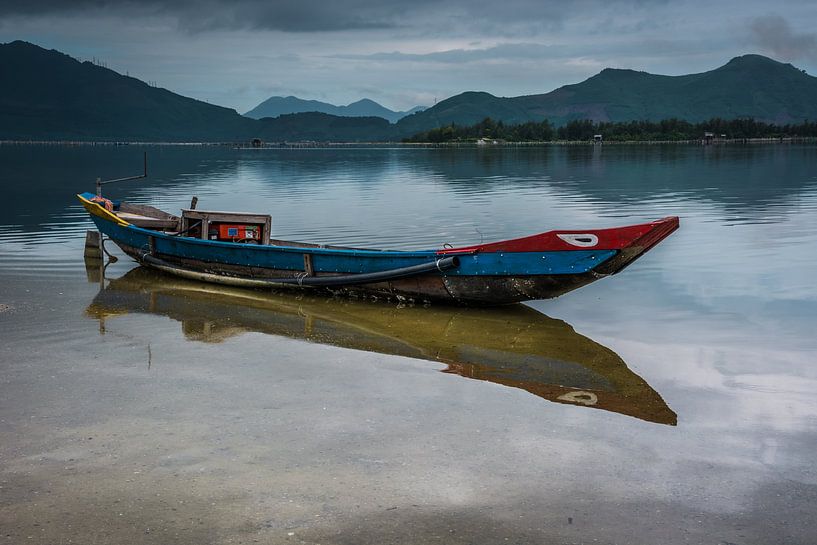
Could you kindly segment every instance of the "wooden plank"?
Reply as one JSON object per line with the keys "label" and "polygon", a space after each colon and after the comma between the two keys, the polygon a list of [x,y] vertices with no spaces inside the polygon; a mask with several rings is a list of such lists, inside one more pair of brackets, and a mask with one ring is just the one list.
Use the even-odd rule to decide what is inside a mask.
{"label": "wooden plank", "polygon": [[306,253],[303,255],[304,265],[304,271],[308,277],[314,276],[314,271],[312,259],[312,254]]}
{"label": "wooden plank", "polygon": [[125,212],[119,212],[117,215],[129,223],[138,227],[146,228],[165,229],[174,229],[178,228],[178,219],[162,219],[149,217]]}
{"label": "wooden plank", "polygon": [[244,223],[264,224],[271,219],[271,215],[236,212],[216,211],[200,210],[182,209],[183,216],[192,219],[201,219],[206,216],[213,221]]}
{"label": "wooden plank", "polygon": [[210,218],[206,213],[201,215],[200,219],[201,221],[201,234],[200,238],[205,240],[209,239],[209,232]]}
{"label": "wooden plank", "polygon": [[271,216],[267,214],[264,224],[263,232],[261,238],[261,244],[266,245],[270,245],[271,233]]}
{"label": "wooden plank", "polygon": [[95,230],[86,230],[86,237],[84,253],[84,257],[95,259],[102,259],[102,240],[100,232]]}
{"label": "wooden plank", "polygon": [[122,202],[117,213],[123,213],[132,214],[154,218],[169,220],[175,220],[179,217],[165,212],[157,208],[147,205],[133,204]]}

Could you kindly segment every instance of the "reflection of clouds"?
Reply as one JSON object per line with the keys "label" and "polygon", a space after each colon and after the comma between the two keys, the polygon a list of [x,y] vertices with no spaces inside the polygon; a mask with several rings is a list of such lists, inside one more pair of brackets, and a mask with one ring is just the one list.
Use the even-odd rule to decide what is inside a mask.
{"label": "reflection of clouds", "polygon": [[[753,214],[774,216],[775,223],[760,224],[743,222],[732,225],[723,219],[723,209],[716,203],[681,201],[675,209],[682,218],[681,229],[619,277],[603,281],[558,300],[531,304],[536,308],[574,324],[577,330],[616,351],[634,371],[650,382],[679,415],[678,433],[663,436],[656,457],[647,466],[654,477],[676,482],[687,481],[671,493],[682,498],[701,492],[701,508],[733,513],[748,507],[768,484],[782,476],[795,482],[809,482],[813,470],[814,422],[817,417],[817,373],[814,366],[817,302],[813,288],[817,270],[813,251],[817,220],[814,190],[808,190]],[[628,204],[623,213],[646,214],[653,202]]]}
{"label": "reflection of clouds", "polygon": [[756,305],[783,299],[815,300],[817,293],[813,288],[817,267],[813,254],[813,234],[817,228],[817,214],[791,214],[777,224],[747,224],[736,226],[726,226],[714,223],[697,216],[683,218],[681,230],[669,242],[674,250],[661,253],[661,276],[669,284],[686,290],[689,295],[710,306],[717,300],[744,298],[730,301],[730,305]]}
{"label": "reflection of clouds", "polygon": [[[74,333],[70,351],[82,355],[82,363],[54,368],[50,344],[31,354],[29,339],[8,339],[7,349],[29,353],[26,364],[34,373],[47,369],[62,386],[20,399],[7,418],[29,422],[25,441],[36,459],[14,458],[4,465],[14,478],[37,462],[37,474],[51,477],[57,501],[83,503],[101,490],[152,498],[151,490],[188,501],[184,493],[193,493],[217,504],[219,514],[209,523],[228,526],[261,520],[295,521],[299,528],[323,524],[314,516],[331,517],[329,524],[390,508],[462,509],[476,514],[507,513],[517,526],[520,513],[528,517],[624,511],[635,505],[647,505],[664,513],[737,514],[749,512],[766,485],[813,463],[806,427],[785,427],[770,394],[733,384],[721,368],[735,361],[764,362],[768,354],[713,341],[701,347],[659,339],[649,342],[625,340],[639,322],[621,323],[624,335],[594,339],[617,350],[632,369],[646,377],[679,413],[679,427],[662,426],[604,411],[545,402],[522,391],[439,373],[441,365],[251,333],[216,344],[188,342],[179,328],[160,316],[140,315],[113,319],[101,343],[81,342],[86,336]],[[66,456],[76,458],[80,470],[67,491],[60,476]],[[86,444],[75,454],[76,437],[94,437],[105,449]],[[149,340],[155,356],[150,371],[145,368],[143,345]],[[758,371],[734,374],[745,385],[760,381]],[[654,519],[647,517],[618,523],[636,530]],[[583,530],[599,538],[604,524],[591,522]],[[719,530],[718,522],[708,518],[703,524],[710,536]],[[96,325],[81,320],[66,327],[92,330]],[[791,360],[789,353],[769,349],[775,360]],[[789,369],[801,369],[807,359],[801,354]],[[775,388],[784,389],[787,383],[777,370]],[[797,397],[795,410],[808,409],[808,401]],[[743,519],[744,527],[753,528],[753,519]]]}
{"label": "reflection of clouds", "polygon": [[[761,427],[783,431],[806,431],[814,427],[809,418],[817,417],[817,408],[813,396],[817,389],[817,375],[811,353],[791,349],[769,347],[760,342],[706,344],[709,340],[703,339],[697,344],[653,344],[635,341],[620,341],[614,344],[622,357],[638,372],[648,377],[673,407],[677,407],[681,423],[699,418],[698,426],[750,430]],[[695,411],[695,405],[705,406],[706,410]],[[688,399],[695,399],[697,403],[689,404]],[[611,339],[600,342],[616,342]]]}

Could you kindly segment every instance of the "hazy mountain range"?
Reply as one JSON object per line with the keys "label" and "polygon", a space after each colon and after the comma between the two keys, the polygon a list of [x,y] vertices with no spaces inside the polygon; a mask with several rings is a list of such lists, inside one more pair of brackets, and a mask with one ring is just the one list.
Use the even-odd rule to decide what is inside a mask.
{"label": "hazy mountain range", "polygon": [[291,96],[285,97],[273,96],[243,115],[256,119],[267,117],[277,117],[281,115],[309,112],[316,112],[345,117],[381,117],[394,124],[405,116],[424,110],[425,107],[417,106],[407,111],[393,111],[372,100],[365,98],[345,106],[338,106],[328,103],[315,100],[306,100]]}
{"label": "hazy mountain range", "polygon": [[[697,122],[716,117],[730,119],[748,116],[764,122],[785,123],[817,119],[817,79],[788,64],[757,55],[738,56],[716,70],[681,76],[663,76],[630,70],[608,69],[578,84],[567,85],[546,94],[501,98],[482,92],[465,92],[390,124],[388,116],[348,117],[323,112],[291,113],[258,119],[242,116],[234,110],[188,98],[88,62],[80,62],[70,56],[20,41],[0,45],[0,136],[0,140],[243,141],[256,137],[268,141],[392,141],[447,124],[470,125],[489,117],[509,124],[547,119],[557,125],[576,119],[603,121],[658,120],[674,117]],[[363,114],[386,109],[372,101],[364,100],[344,107],[329,106]],[[257,116],[262,105],[309,103],[293,97],[274,97],[252,110]]]}

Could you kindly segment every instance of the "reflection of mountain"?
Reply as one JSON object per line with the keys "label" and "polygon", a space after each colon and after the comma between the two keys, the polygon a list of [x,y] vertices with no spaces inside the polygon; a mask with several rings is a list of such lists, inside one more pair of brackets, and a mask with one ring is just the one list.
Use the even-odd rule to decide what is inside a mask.
{"label": "reflection of mountain", "polygon": [[675,201],[708,202],[720,207],[728,218],[738,215],[749,220],[765,219],[769,211],[786,212],[786,208],[805,191],[817,189],[817,157],[812,146],[771,145],[767,146],[687,146],[683,145],[651,146],[610,145],[606,146],[575,146],[516,149],[486,149],[471,153],[454,153],[450,150],[430,150],[418,165],[430,170],[458,193],[489,193],[499,190],[542,187],[582,202],[594,202],[615,210],[619,204],[636,204],[669,198]]}
{"label": "reflection of mountain", "polygon": [[[375,189],[387,179],[404,179],[406,187],[429,180],[438,182],[445,198],[456,204],[463,194],[491,196],[522,191],[527,199],[543,190],[572,203],[588,203],[596,214],[621,213],[619,206],[670,199],[674,202],[711,203],[716,207],[716,217],[768,221],[770,215],[786,215],[804,192],[817,190],[817,154],[812,146],[557,146],[517,149],[339,149],[242,151],[218,147],[178,147],[156,146],[149,148],[149,178],[133,183],[110,186],[111,196],[131,201],[166,206],[174,194],[180,196],[170,209],[186,206],[192,193],[207,198],[207,190],[220,194],[219,183],[225,188],[237,184],[245,192],[247,180],[257,181],[275,192],[275,200],[264,200],[264,196],[251,195],[258,203],[251,210],[276,212],[274,207],[307,190],[318,192],[326,185],[358,179],[361,189]],[[76,191],[92,188],[95,177],[114,178],[139,173],[144,146],[68,147],[0,146],[0,179],[5,180],[10,207],[1,223],[19,225],[25,230],[36,230],[46,223],[78,220],[64,217],[66,203],[73,203]],[[221,199],[213,198],[207,206],[225,206]],[[366,191],[369,198],[378,197],[378,191]],[[491,235],[500,237],[514,234],[498,232]]]}
{"label": "reflection of mountain", "polygon": [[103,323],[106,318],[129,312],[163,315],[179,321],[188,339],[206,342],[219,342],[248,331],[298,338],[329,345],[440,362],[448,365],[446,372],[523,389],[550,401],[601,408],[653,422],[675,425],[677,416],[647,383],[628,369],[620,357],[610,350],[577,333],[569,325],[522,306],[493,309],[456,309],[440,307],[397,307],[358,301],[303,297],[298,299],[291,295],[234,289],[179,280],[138,268],[111,282],[97,296],[86,312]]}

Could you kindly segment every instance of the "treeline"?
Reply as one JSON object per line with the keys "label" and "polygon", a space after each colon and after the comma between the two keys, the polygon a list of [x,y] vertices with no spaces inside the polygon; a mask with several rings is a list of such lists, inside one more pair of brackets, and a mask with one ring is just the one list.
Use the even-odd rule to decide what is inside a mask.
{"label": "treeline", "polygon": [[546,120],[539,122],[528,122],[516,125],[506,125],[501,121],[495,121],[490,118],[486,118],[482,121],[472,126],[461,126],[454,124],[433,129],[419,133],[411,137],[404,139],[404,142],[430,142],[434,143],[454,141],[470,141],[482,138],[512,141],[550,141],[554,139],[557,130]]}
{"label": "treeline", "polygon": [[817,137],[817,122],[804,122],[800,124],[776,125],[750,119],[736,119],[730,120],[715,118],[699,123],[692,123],[677,119],[669,119],[660,121],[596,122],[589,120],[576,120],[557,128],[547,121],[509,125],[487,118],[473,126],[460,126],[453,124],[416,134],[403,142],[466,142],[484,139],[520,142],[533,141],[573,141],[592,140],[595,135],[601,135],[604,141],[677,141],[702,139],[706,133],[713,133],[715,138],[741,139],[751,138],[804,137]]}

